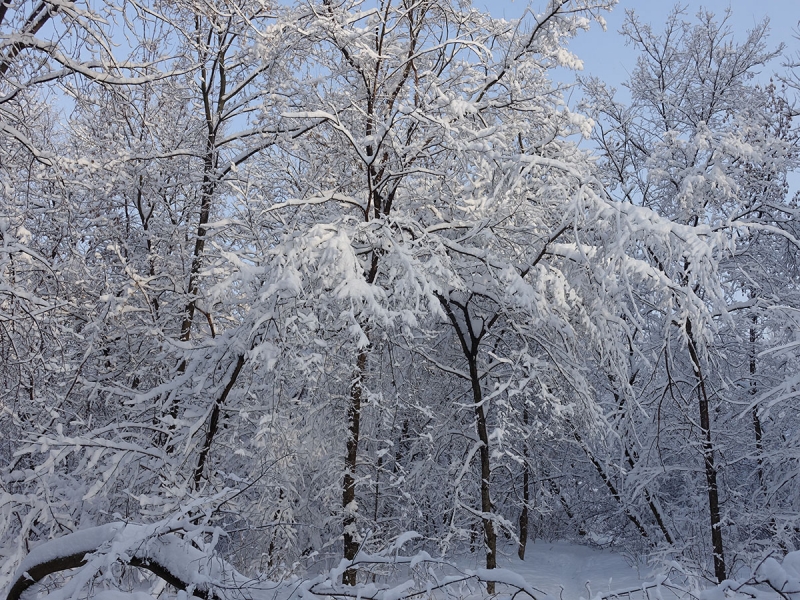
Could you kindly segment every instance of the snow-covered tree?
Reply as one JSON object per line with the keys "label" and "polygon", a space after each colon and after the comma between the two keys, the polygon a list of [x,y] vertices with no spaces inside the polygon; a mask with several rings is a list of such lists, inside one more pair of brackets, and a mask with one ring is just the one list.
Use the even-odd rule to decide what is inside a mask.
{"label": "snow-covered tree", "polygon": [[[7,435],[0,507],[3,580],[20,593],[30,582],[16,571],[21,563],[52,574],[61,563],[43,559],[78,541],[94,553],[67,590],[105,570],[106,581],[130,582],[129,572],[109,565],[145,563],[181,590],[194,581],[164,569],[162,547],[218,567],[239,587],[250,574],[273,578],[336,565],[334,589],[381,577],[389,551],[404,543],[440,553],[480,552],[493,570],[504,539],[516,541],[521,558],[530,536],[578,536],[681,559],[722,579],[731,570],[730,554],[755,553],[773,537],[788,548],[795,542],[795,438],[784,415],[794,392],[794,205],[786,200],[786,173],[796,159],[790,107],[777,88],[753,86],[751,74],[770,59],[760,25],[742,44],[733,44],[725,25],[704,12],[690,24],[677,11],[659,36],[631,14],[623,32],[644,52],[629,84],[631,102],[623,105],[598,81],[586,83],[588,119],[568,107],[553,69],[580,66],[566,45],[615,3],[611,0],[548,0],[513,21],[494,18],[460,1],[403,0],[277,3],[181,0],[109,4],[102,17],[64,1],[47,13],[27,4],[1,5],[3,34],[0,163],[5,203],[0,209],[0,326],[2,430]],[[54,46],[36,40],[35,21],[46,14],[48,26],[67,28]],[[374,571],[358,574],[360,560],[378,552]],[[580,148],[593,131],[602,156]],[[73,552],[63,563],[80,567],[85,557]]]}
{"label": "snow-covered tree", "polygon": [[[697,551],[694,540],[709,539],[715,578],[724,580],[732,567],[725,559],[725,549],[752,542],[740,520],[741,498],[753,499],[739,478],[754,480],[741,469],[743,459],[751,468],[762,463],[763,429],[756,399],[760,369],[757,365],[760,314],[766,314],[794,279],[773,261],[786,265],[787,254],[794,255],[793,209],[785,203],[787,170],[792,166],[794,137],[788,126],[786,105],[774,87],[764,88],[752,83],[756,72],[777,55],[766,47],[767,22],[758,24],[742,42],[735,42],[726,20],[702,10],[692,22],[677,8],[667,21],[663,33],[657,33],[630,12],[622,32],[642,54],[627,86],[631,102],[619,102],[601,81],[587,81],[588,103],[598,121],[594,136],[602,152],[602,166],[609,191],[622,203],[649,208],[673,223],[704,229],[727,240],[727,250],[716,256],[713,282],[696,274],[697,253],[691,250],[676,260],[665,260],[648,241],[639,248],[642,258],[676,287],[691,288],[706,309],[705,316],[679,302],[643,307],[643,329],[637,332],[642,353],[631,352],[631,396],[616,397],[607,409],[615,416],[618,440],[611,445],[629,486],[645,490],[655,514],[670,508],[672,524],[661,528],[671,552],[684,552],[703,566],[705,551]],[[711,535],[698,536],[696,515],[705,513]],[[754,430],[750,433],[740,427],[748,422]],[[694,504],[703,495],[706,506]],[[687,476],[686,466],[697,475]],[[733,539],[725,542],[725,530]]]}

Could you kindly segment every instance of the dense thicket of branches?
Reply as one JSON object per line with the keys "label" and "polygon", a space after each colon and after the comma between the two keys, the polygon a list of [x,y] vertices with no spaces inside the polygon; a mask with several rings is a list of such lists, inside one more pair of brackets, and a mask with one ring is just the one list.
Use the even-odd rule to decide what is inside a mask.
{"label": "dense thicket of branches", "polygon": [[[304,1],[291,5],[243,0],[132,1],[119,5],[62,1],[0,3],[0,456],[0,580],[8,585],[27,553],[46,540],[114,521],[195,529],[192,552],[223,530],[211,545],[241,571],[275,577],[384,547],[409,530],[429,553],[478,552],[493,569],[500,548],[513,543],[522,558],[529,538],[570,538],[627,548],[719,580],[766,552],[800,548],[797,340],[800,323],[798,201],[786,182],[798,159],[792,92],[798,69],[788,64],[781,87],[756,85],[753,78],[781,56],[767,45],[766,22],[739,40],[720,15],[674,13],[660,32],[630,14],[621,32],[641,54],[621,102],[600,80],[584,80],[581,110],[567,108],[552,69],[579,65],[566,43],[615,4],[612,0],[556,0],[536,5],[518,21],[497,20],[456,0]],[[344,567],[342,584],[356,584],[358,572]]]}

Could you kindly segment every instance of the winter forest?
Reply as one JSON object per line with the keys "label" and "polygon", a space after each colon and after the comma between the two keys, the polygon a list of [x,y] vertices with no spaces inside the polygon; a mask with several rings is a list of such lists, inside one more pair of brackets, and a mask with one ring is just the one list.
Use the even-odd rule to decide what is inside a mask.
{"label": "winter forest", "polygon": [[583,71],[568,42],[590,26],[600,27],[616,0],[539,0],[518,21],[496,18],[463,0],[3,0],[0,4],[0,583],[8,600],[341,598],[382,600],[524,594],[538,600],[546,596],[499,563],[543,540],[614,550],[667,576],[684,597],[800,597],[800,195],[789,183],[800,162],[800,58],[770,36],[768,21],[735,35],[724,15],[677,7],[665,23],[648,23],[630,11],[621,32],[638,61],[619,91]]}

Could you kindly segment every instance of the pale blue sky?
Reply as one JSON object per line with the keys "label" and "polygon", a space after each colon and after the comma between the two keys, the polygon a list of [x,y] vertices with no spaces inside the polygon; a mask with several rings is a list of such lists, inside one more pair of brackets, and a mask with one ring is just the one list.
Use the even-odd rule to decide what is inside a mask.
{"label": "pale blue sky", "polygon": [[[637,52],[633,47],[625,45],[623,37],[618,33],[625,19],[626,10],[632,9],[640,16],[641,20],[652,25],[654,32],[660,33],[668,15],[676,4],[673,0],[620,0],[612,12],[606,14],[607,30],[603,31],[596,23],[590,31],[581,33],[572,41],[570,48],[584,63],[583,76],[592,75],[598,77],[618,90],[617,98],[624,101],[627,95],[621,84],[628,79],[629,74],[636,64]],[[746,32],[767,17],[770,22],[769,36],[766,41],[768,49],[774,49],[782,43],[786,46],[783,57],[777,59],[762,72],[758,79],[766,84],[773,73],[782,71],[782,63],[790,56],[800,61],[800,40],[796,39],[800,17],[800,0],[684,0],[679,4],[686,9],[687,17],[692,18],[702,7],[721,17],[729,7],[732,12],[728,22],[737,40],[743,40]],[[487,9],[496,17],[518,18],[528,5],[528,0],[472,0],[477,9]],[[800,173],[794,172],[788,176],[791,193],[800,191]],[[565,83],[574,81],[575,74],[566,71],[553,74]],[[530,5],[540,10],[546,0],[532,0]],[[577,90],[569,103],[574,104],[581,94]]]}
{"label": "pale blue sky", "polygon": [[[571,44],[571,50],[584,61],[584,74],[596,75],[611,85],[619,87],[635,64],[636,54],[632,47],[626,45],[618,32],[624,20],[626,9],[634,9],[645,22],[651,23],[655,32],[659,32],[675,4],[672,0],[620,0],[614,10],[606,15],[608,30],[604,33],[597,24],[593,24],[592,29],[579,35]],[[767,41],[770,48],[775,47],[782,42],[787,45],[786,52],[793,55],[800,51],[800,42],[793,37],[800,19],[800,0],[685,0],[679,4],[686,7],[688,16],[693,16],[702,6],[721,16],[729,6],[733,11],[729,23],[739,39],[743,38],[745,32],[766,17],[770,19],[770,35]],[[476,8],[490,10],[495,16],[518,17],[527,5],[527,0],[473,0]],[[534,8],[544,6],[544,0],[533,0]],[[772,65],[772,70],[780,70],[779,61]]]}

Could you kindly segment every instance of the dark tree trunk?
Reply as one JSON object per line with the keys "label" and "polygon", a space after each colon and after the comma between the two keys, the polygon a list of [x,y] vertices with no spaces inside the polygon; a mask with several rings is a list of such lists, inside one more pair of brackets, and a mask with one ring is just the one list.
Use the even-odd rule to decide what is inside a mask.
{"label": "dark tree trunk", "polygon": [[[350,401],[348,408],[348,429],[346,447],[345,468],[343,480],[343,488],[342,505],[344,513],[343,526],[344,558],[351,561],[355,559],[359,546],[355,530],[356,525],[354,508],[356,500],[355,489],[355,479],[360,431],[360,420],[363,395],[363,384],[367,363],[367,350],[365,349],[358,354],[356,374],[351,388]],[[347,569],[342,575],[342,583],[348,585],[356,585],[356,569]]]}
{"label": "dark tree trunk", "polygon": [[[757,406],[754,404],[751,410],[753,426],[755,438],[759,482],[762,488],[764,488],[763,458],[763,432]],[[758,388],[756,380],[756,333],[757,317],[754,313],[749,331],[750,343],[749,369],[750,375],[750,395],[754,401],[757,394]]]}
{"label": "dark tree trunk", "polygon": [[[486,554],[486,569],[496,569],[497,536],[491,516],[492,508],[490,489],[490,449],[487,422],[478,367],[478,357],[480,344],[486,334],[500,317],[498,312],[487,321],[482,319],[481,329],[477,334],[469,310],[469,298],[462,304],[438,294],[437,296],[453,326],[468,364],[475,416],[476,429],[481,445],[479,453],[480,466],[481,518]],[[464,318],[463,326],[459,321],[453,310],[453,304],[458,307]],[[487,590],[489,594],[495,594],[495,582],[487,582]]]}
{"label": "dark tree trunk", "polygon": [[[529,505],[530,497],[529,493],[530,465],[530,459],[527,438],[523,443],[523,459],[524,463],[523,470],[522,499],[522,508],[519,519],[519,539],[518,556],[520,560],[524,560],[528,537],[529,525]],[[529,416],[527,406],[523,407],[523,425],[524,423],[526,435],[529,422]]]}
{"label": "dark tree trunk", "polygon": [[201,188],[201,203],[194,249],[191,264],[187,289],[188,295],[188,300],[184,310],[184,315],[181,327],[180,339],[185,342],[191,340],[191,331],[197,304],[197,298],[199,291],[199,275],[201,271],[207,232],[206,227],[209,222],[214,191],[216,186],[214,181],[215,159],[216,150],[215,133],[210,123],[209,128],[204,166],[203,182]]}
{"label": "dark tree trunk", "polygon": [[[472,384],[473,400],[476,416],[476,427],[481,446],[479,454],[481,479],[481,501],[482,521],[486,554],[486,569],[496,569],[496,552],[497,540],[493,522],[489,515],[492,511],[490,492],[490,451],[487,425],[477,364],[477,356],[469,356],[469,371]],[[487,582],[487,590],[490,595],[495,593],[495,582]]]}
{"label": "dark tree trunk", "polygon": [[220,396],[216,401],[212,409],[208,428],[205,439],[198,458],[198,462],[193,475],[194,486],[195,490],[199,485],[207,460],[210,449],[218,429],[221,409],[228,397],[240,374],[245,362],[245,355],[239,355],[233,371],[229,380]]}
{"label": "dark tree trunk", "polygon": [[630,522],[634,525],[639,533],[645,538],[649,538],[648,534],[641,521],[631,510],[620,493],[606,470],[585,442],[573,425],[572,430],[573,437],[583,450],[613,497],[622,508]]}
{"label": "dark tree trunk", "polygon": [[[358,447],[360,435],[360,421],[369,349],[369,345],[359,351],[356,364],[356,370],[351,388],[348,409],[348,427],[342,493],[344,559],[353,561],[360,548],[355,529],[356,525],[355,515],[356,499],[355,479],[358,455]],[[378,268],[378,255],[373,253],[369,270],[366,274],[367,283],[372,284],[375,280]],[[342,583],[348,585],[356,585],[356,569],[347,569],[342,575]],[[369,339],[370,333],[369,328],[365,326],[365,334]]]}
{"label": "dark tree trunk", "polygon": [[720,583],[727,578],[721,524],[721,520],[718,491],[717,474],[714,449],[710,425],[709,402],[701,365],[691,326],[691,321],[687,321],[686,329],[688,338],[688,347],[693,366],[694,374],[698,384],[698,394],[703,457],[706,480],[706,486],[710,517],[713,558],[715,575]]}

